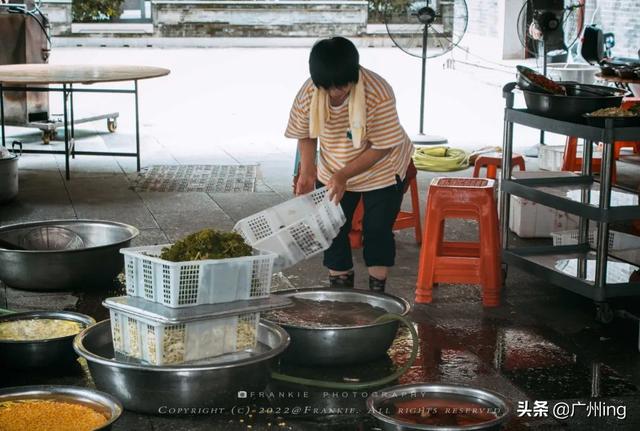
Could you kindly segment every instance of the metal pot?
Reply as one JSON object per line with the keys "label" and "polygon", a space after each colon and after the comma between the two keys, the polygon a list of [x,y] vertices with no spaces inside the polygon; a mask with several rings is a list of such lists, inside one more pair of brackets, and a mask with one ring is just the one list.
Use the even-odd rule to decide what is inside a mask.
{"label": "metal pot", "polygon": [[[16,341],[12,340],[0,340],[0,364],[7,367],[14,368],[60,367],[68,366],[76,362],[77,356],[73,348],[73,340],[77,334],[67,336],[43,340]],[[83,314],[65,311],[35,311],[33,312],[16,313],[0,316],[0,323],[10,321],[36,319],[57,319],[68,320],[80,323],[86,327],[96,323],[92,317]]]}
{"label": "metal pot", "polygon": [[[395,338],[398,328],[398,321],[391,321],[352,327],[333,327],[311,328],[280,324],[289,334],[291,338],[291,344],[283,356],[283,360],[297,363],[313,365],[341,365],[368,362],[385,355]],[[361,302],[384,309],[388,312],[406,316],[410,310],[410,304],[402,298],[387,294],[369,292],[352,289],[306,289],[308,290],[276,292],[275,294],[312,300],[323,301]]]}
{"label": "metal pot", "polygon": [[19,157],[15,154],[13,154],[8,158],[4,159],[0,159],[0,203],[11,201],[18,195],[18,161]]}
{"label": "metal pot", "polygon": [[80,404],[87,406],[103,414],[108,420],[104,425],[96,429],[96,431],[110,430],[112,424],[122,415],[122,405],[118,400],[108,394],[93,389],[70,386],[61,386],[40,385],[36,386],[30,386],[12,387],[0,389],[0,404],[4,402],[30,399],[47,400]]}
{"label": "metal pot", "polygon": [[567,95],[558,95],[546,94],[523,90],[526,105],[529,111],[544,116],[567,121],[581,121],[583,114],[589,113],[602,108],[615,107],[619,107],[626,92],[615,88],[600,86],[580,84],[560,82],[567,90]]}
{"label": "metal pot", "polygon": [[138,412],[156,414],[175,414],[177,408],[189,408],[192,413],[206,413],[205,409],[215,407],[229,407],[234,405],[243,404],[243,399],[238,400],[238,391],[245,391],[249,394],[265,390],[269,379],[271,362],[289,345],[289,337],[283,329],[273,324],[261,320],[258,331],[258,340],[262,349],[247,357],[205,365],[194,365],[154,366],[119,361],[114,359],[110,322],[106,320],[89,327],[74,339],[74,347],[77,353],[86,360],[93,380],[97,388],[113,395],[120,399],[126,409]]}
{"label": "metal pot", "polygon": [[18,245],[32,232],[36,229],[49,226],[61,227],[65,230],[75,232],[82,240],[83,244],[81,248],[62,250],[9,250],[0,248],[0,279],[9,286],[19,289],[41,291],[68,290],[75,288],[84,289],[109,285],[123,267],[123,257],[119,252],[120,248],[127,247],[140,232],[135,227],[121,223],[106,221],[82,220],[52,220],[11,225],[0,228],[0,239]]}
{"label": "metal pot", "polygon": [[[483,389],[468,386],[451,384],[434,384],[418,383],[398,386],[375,392],[367,400],[367,409],[377,420],[383,430],[388,431],[444,431],[499,430],[510,417],[511,411],[508,403],[502,395]],[[402,400],[417,401],[424,399],[430,399],[435,401],[439,404],[446,404],[450,401],[452,409],[467,409],[462,405],[471,406],[476,406],[496,414],[494,419],[471,425],[437,425],[417,424],[394,417],[391,406],[394,400]],[[428,403],[423,407],[416,405],[410,409],[418,409],[414,413],[425,413],[429,411]],[[451,414],[445,409],[444,414]]]}
{"label": "metal pot", "polygon": [[550,77],[555,80],[576,82],[582,84],[594,84],[596,81],[596,74],[600,71],[600,67],[588,64],[570,63],[572,64],[564,63],[549,63],[547,69]]}

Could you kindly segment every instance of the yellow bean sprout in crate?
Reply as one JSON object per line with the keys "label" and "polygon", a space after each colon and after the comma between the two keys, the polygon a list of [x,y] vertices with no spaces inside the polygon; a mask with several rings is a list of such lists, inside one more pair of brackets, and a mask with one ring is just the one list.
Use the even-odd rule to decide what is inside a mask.
{"label": "yellow bean sprout in crate", "polygon": [[167,365],[198,361],[236,352],[248,351],[256,347],[258,325],[260,317],[260,312],[288,305],[288,301],[276,297],[236,302],[232,304],[203,305],[186,308],[171,308],[136,297],[107,298],[103,303],[110,311],[113,346],[116,355],[127,359],[131,358],[154,365]]}

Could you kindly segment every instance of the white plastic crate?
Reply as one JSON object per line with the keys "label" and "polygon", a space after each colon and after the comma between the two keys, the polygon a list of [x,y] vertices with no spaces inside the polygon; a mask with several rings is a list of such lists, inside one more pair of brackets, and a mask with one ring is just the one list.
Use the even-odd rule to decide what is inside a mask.
{"label": "white plastic crate", "polygon": [[[640,237],[616,231],[609,231],[609,250],[625,250],[640,249]],[[578,244],[579,236],[579,230],[569,230],[567,231],[555,232],[551,233],[553,240],[553,245],[574,245]],[[595,248],[597,240],[597,230],[590,230],[588,233],[588,240],[591,247]]]}
{"label": "white plastic crate", "polygon": [[124,356],[123,360],[133,359],[156,365],[163,365],[200,362],[212,362],[221,355],[251,352],[256,347],[258,326],[261,312],[285,307],[291,305],[290,298],[275,295],[265,298],[248,300],[231,303],[201,305],[185,308],[172,308],[140,298],[128,296],[108,298],[102,304],[110,310],[113,347],[117,356]]}
{"label": "white plastic crate", "polygon": [[577,216],[548,207],[542,205],[516,196],[511,196],[511,212],[509,222],[509,229],[522,238],[539,238],[550,237],[553,231],[573,229],[578,228],[579,218]]}
{"label": "white plastic crate", "polygon": [[256,249],[271,252],[278,255],[275,266],[279,269],[283,269],[326,250],[330,246],[346,219],[340,205],[336,205],[329,200],[326,187],[295,198],[241,220],[235,225],[234,230],[241,234],[247,243]]}
{"label": "white plastic crate", "polygon": [[177,324],[163,324],[156,321],[124,312],[110,309],[112,337],[115,352],[154,365],[165,365],[196,361],[221,355],[255,348],[257,340],[257,332],[260,313],[251,313],[235,316]]}
{"label": "white plastic crate", "polygon": [[539,165],[539,169],[549,171],[561,171],[563,162],[564,152],[564,145],[539,145],[539,154],[538,159]]}
{"label": "white plastic crate", "polygon": [[[545,171],[562,171],[563,161],[564,157],[565,145],[539,145],[539,155],[538,159],[539,165],[539,169]],[[596,147],[593,153],[593,159],[602,159],[602,150]],[[581,144],[578,144],[576,151],[576,156],[579,160],[582,158],[583,148]]]}
{"label": "white plastic crate", "polygon": [[264,251],[256,251],[256,255],[236,258],[182,262],[171,262],[159,258],[162,249],[170,245],[159,245],[121,249],[125,259],[126,290],[128,295],[139,297],[171,307],[186,307],[195,305],[225,303],[240,300],[265,297],[270,293],[275,254]]}

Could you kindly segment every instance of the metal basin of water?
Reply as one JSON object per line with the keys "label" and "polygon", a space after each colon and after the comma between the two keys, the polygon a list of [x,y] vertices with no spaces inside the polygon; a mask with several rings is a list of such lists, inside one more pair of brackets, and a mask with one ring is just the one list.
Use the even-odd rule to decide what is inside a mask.
{"label": "metal basin of water", "polygon": [[54,220],[48,221],[24,223],[11,225],[0,228],[0,239],[27,250],[11,250],[0,248],[0,279],[8,286],[24,290],[45,291],[84,289],[109,285],[123,267],[123,257],[119,252],[120,248],[127,247],[140,232],[135,227],[121,223],[106,221],[82,220]]}
{"label": "metal basin of water", "polygon": [[[343,327],[326,327],[314,328],[277,323],[287,331],[291,338],[291,344],[283,356],[283,360],[301,364],[316,365],[341,365],[368,362],[384,356],[395,339],[398,328],[398,321],[391,321],[355,326]],[[304,290],[277,292],[273,294],[318,301],[334,301],[363,303],[386,310],[386,312],[406,316],[410,310],[410,304],[402,298],[387,294],[350,289],[308,289]]]}
{"label": "metal basin of water", "polygon": [[238,405],[238,391],[259,392],[265,389],[269,381],[271,364],[276,357],[285,350],[289,343],[289,337],[283,329],[271,323],[261,321],[258,330],[258,346],[254,352],[209,364],[195,365],[152,366],[115,360],[111,335],[110,322],[105,320],[86,329],[75,338],[74,347],[77,353],[86,360],[93,380],[97,388],[111,394],[120,400],[126,409],[142,413],[161,414],[175,413],[177,408],[188,408],[197,415],[198,409]]}

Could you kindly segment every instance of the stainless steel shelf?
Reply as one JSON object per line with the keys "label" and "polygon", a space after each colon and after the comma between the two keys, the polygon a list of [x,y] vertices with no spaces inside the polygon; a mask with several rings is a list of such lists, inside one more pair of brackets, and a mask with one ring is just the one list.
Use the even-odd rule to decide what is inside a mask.
{"label": "stainless steel shelf", "polygon": [[[541,130],[568,136],[572,136],[596,142],[611,143],[616,140],[625,141],[635,141],[640,140],[640,127],[611,128],[590,126],[584,123],[563,121],[531,113],[524,109],[507,108],[505,115],[506,121],[522,125]],[[614,132],[610,135],[608,132]]]}
{"label": "stainless steel shelf", "polygon": [[[640,209],[638,195],[612,185],[611,179],[614,164],[612,144],[617,141],[640,141],[640,127],[626,128],[615,128],[611,120],[606,121],[605,127],[593,127],[578,121],[573,122],[554,119],[531,113],[524,109],[514,109],[514,95],[515,83],[509,83],[502,88],[506,102],[504,125],[500,219],[502,232],[502,257],[505,264],[517,266],[563,288],[592,299],[597,302],[600,318],[603,322],[606,317],[607,298],[640,295],[640,282],[632,281],[640,277],[639,266],[611,256],[609,250],[609,222],[640,219]],[[511,173],[511,164],[514,128],[516,124],[550,132],[584,139],[582,175],[564,172],[540,175],[536,173]],[[513,248],[509,246],[509,225],[511,194],[534,202],[579,216],[579,245],[526,248]],[[599,182],[594,181],[591,168],[592,150],[594,142],[604,142],[604,147]],[[597,228],[595,251],[587,244],[589,220],[595,221]]]}
{"label": "stainless steel shelf", "polygon": [[602,301],[607,298],[640,295],[640,282],[630,282],[630,278],[640,276],[640,266],[608,256],[606,280],[607,285],[600,289],[595,282],[595,275],[597,263],[596,253],[586,245],[571,246],[516,248],[504,250],[502,256],[504,262],[534,273],[565,289],[597,301]]}
{"label": "stainless steel shelf", "polygon": [[612,186],[610,207],[606,209],[600,208],[600,183],[594,181],[592,177],[572,174],[559,177],[531,178],[523,178],[516,171],[511,180],[502,180],[502,190],[512,195],[518,196],[553,208],[593,220],[602,222],[625,221],[640,219],[639,194]]}

